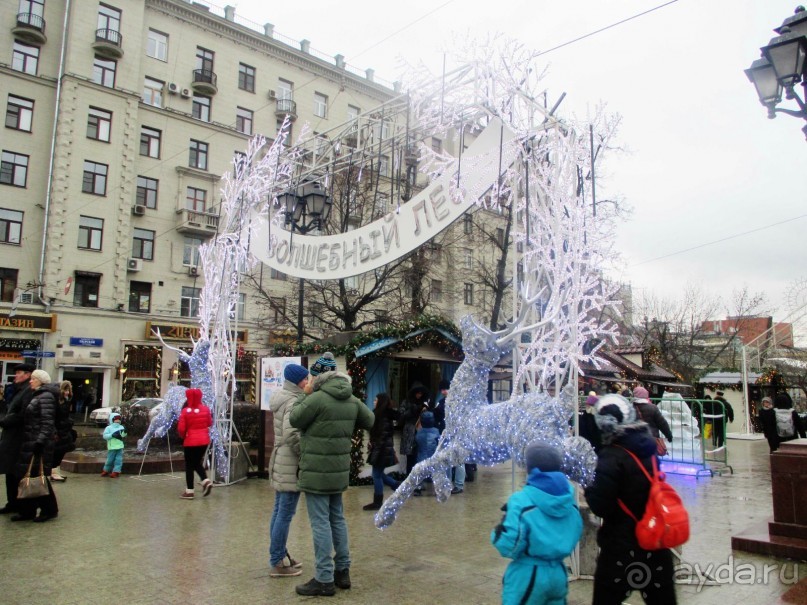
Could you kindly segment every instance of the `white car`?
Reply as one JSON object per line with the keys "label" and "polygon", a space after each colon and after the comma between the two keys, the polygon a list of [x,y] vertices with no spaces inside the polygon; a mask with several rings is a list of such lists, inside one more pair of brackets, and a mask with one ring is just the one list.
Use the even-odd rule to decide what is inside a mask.
{"label": "white car", "polygon": [[110,416],[113,413],[120,413],[120,407],[116,406],[114,407],[101,407],[92,411],[89,416],[90,421],[95,422],[99,426],[104,426],[108,425]]}
{"label": "white car", "polygon": [[149,422],[162,410],[163,399],[150,397],[148,398],[141,398],[133,399],[123,403],[122,406],[137,407],[141,407],[148,410]]}

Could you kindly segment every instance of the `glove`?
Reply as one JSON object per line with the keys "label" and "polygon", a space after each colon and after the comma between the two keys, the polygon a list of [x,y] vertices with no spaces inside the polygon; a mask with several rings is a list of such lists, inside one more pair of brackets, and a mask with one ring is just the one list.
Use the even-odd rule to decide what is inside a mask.
{"label": "glove", "polygon": [[124,436],[123,435],[124,432],[119,430],[112,434],[112,437],[121,440],[123,440]]}
{"label": "glove", "polygon": [[42,454],[44,449],[44,444],[43,444],[39,442],[35,442],[33,446],[33,453],[38,456]]}

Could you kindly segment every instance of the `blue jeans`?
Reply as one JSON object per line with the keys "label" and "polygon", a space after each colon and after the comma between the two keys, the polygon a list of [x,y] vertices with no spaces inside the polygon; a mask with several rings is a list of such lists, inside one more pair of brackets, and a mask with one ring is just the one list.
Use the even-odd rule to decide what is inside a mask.
{"label": "blue jeans", "polygon": [[108,450],[107,458],[103,468],[104,471],[109,472],[115,472],[120,473],[123,462],[123,449],[116,449],[112,450]]}
{"label": "blue jeans", "polygon": [[270,523],[270,546],[269,551],[271,567],[279,565],[287,553],[287,541],[291,522],[296,510],[300,495],[300,492],[275,492],[274,507]]}
{"label": "blue jeans", "polygon": [[374,494],[383,494],[383,486],[386,485],[390,487],[394,490],[401,484],[386,473],[384,467],[372,467],[372,476],[374,487]]}
{"label": "blue jeans", "polygon": [[462,464],[449,469],[448,474],[450,480],[451,478],[451,474],[453,469],[454,479],[453,483],[455,488],[459,489],[463,489],[466,476],[465,464]]}
{"label": "blue jeans", "polygon": [[347,527],[343,512],[342,494],[320,494],[306,493],[306,502],[308,515],[312,530],[315,559],[315,579],[322,583],[330,583],[334,581],[334,569],[342,570],[350,568],[350,560]]}

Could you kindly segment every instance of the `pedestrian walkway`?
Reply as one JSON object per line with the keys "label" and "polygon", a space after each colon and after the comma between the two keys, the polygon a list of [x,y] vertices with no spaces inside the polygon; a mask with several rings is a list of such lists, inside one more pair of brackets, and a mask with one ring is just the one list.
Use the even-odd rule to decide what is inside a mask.
{"label": "pedestrian walkway", "polygon": [[[294,586],[313,577],[312,546],[304,502],[300,503],[291,531],[288,550],[304,565],[302,577],[270,579],[268,563],[268,525],[274,493],[265,480],[253,479],[213,490],[212,496],[183,502],[179,497],[184,485],[184,474],[108,479],[93,475],[65,473],[69,481],[56,485],[61,511],[58,519],[44,524],[10,522],[7,516],[0,517],[0,601],[5,605],[106,605],[116,601],[132,605],[180,605],[281,604],[305,601],[294,593]],[[339,592],[327,603],[373,604],[494,604],[500,602],[501,577],[507,563],[489,543],[489,531],[501,518],[500,508],[511,492],[510,465],[480,469],[476,481],[465,485],[465,492],[440,504],[430,497],[414,498],[403,507],[398,521],[383,533],[373,526],[372,514],[360,509],[372,499],[372,486],[349,488],[344,499],[351,540],[353,589]],[[729,441],[735,474],[705,478],[670,476],[670,482],[680,491],[691,513],[692,538],[683,550],[683,562],[703,569],[731,564],[731,535],[772,515],[767,449],[765,442]],[[805,590],[779,581],[780,570],[786,582],[793,578],[794,563],[735,552],[733,578],[725,566],[720,586],[679,585],[679,603],[701,605],[807,603]],[[570,582],[570,605],[590,604],[592,582],[582,580]],[[753,578],[736,574],[740,565],[750,563],[759,575]],[[777,565],[766,583],[761,582],[764,565]],[[798,565],[799,577],[807,577],[807,562]],[[643,603],[636,593],[627,603]]]}

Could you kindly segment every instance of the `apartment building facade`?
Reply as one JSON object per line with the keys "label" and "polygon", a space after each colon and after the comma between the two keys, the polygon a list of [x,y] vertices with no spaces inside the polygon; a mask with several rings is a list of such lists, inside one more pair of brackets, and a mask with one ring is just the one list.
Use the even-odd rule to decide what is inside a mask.
{"label": "apartment building facade", "polygon": [[[291,139],[304,122],[315,132],[325,131],[396,97],[397,91],[376,81],[373,72],[352,69],[339,54],[331,59],[312,52],[308,42],[280,41],[269,23],[260,28],[239,22],[232,7],[222,9],[186,0],[116,0],[102,3],[61,0],[16,0],[0,6],[4,27],[0,34],[0,79],[5,112],[0,179],[0,243],[2,250],[0,313],[0,359],[5,380],[23,357],[34,358],[57,379],[70,379],[79,391],[92,389],[99,403],[110,404],[139,395],[158,395],[172,381],[187,381],[190,376],[171,348],[187,348],[198,334],[197,314],[202,284],[198,249],[217,234],[221,178],[257,132],[272,140],[286,116],[291,120]],[[455,247],[432,265],[428,282],[433,308],[453,318],[478,309],[484,301],[480,286],[472,285],[477,263],[491,261],[466,224],[453,227]],[[269,350],[271,332],[245,289],[239,307],[238,399],[255,402],[257,360]],[[265,273],[276,300],[294,301],[297,281]],[[155,337],[157,327],[168,347]]]}

